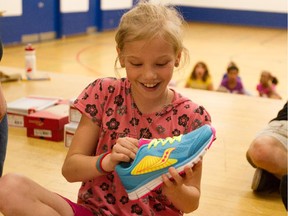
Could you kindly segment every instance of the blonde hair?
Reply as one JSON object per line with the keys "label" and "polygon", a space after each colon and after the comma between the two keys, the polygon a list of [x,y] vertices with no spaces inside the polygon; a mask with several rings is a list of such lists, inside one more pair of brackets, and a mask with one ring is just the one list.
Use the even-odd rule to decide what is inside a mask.
{"label": "blonde hair", "polygon": [[[184,20],[182,16],[176,9],[171,6],[165,6],[161,4],[150,3],[145,1],[140,1],[136,6],[122,16],[115,38],[117,44],[117,48],[121,51],[123,51],[126,42],[130,42],[135,41],[146,39],[150,40],[156,37],[160,37],[172,45],[176,54],[180,52],[184,51],[184,59],[188,58],[188,53],[186,49],[183,45],[183,32],[182,27],[184,23]],[[115,62],[115,69],[119,59],[119,55]]]}

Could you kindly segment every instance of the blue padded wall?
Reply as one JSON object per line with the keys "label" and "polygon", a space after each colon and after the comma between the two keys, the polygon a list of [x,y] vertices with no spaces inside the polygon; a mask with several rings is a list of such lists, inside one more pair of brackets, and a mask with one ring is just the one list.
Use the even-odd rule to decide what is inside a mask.
{"label": "blue padded wall", "polygon": [[58,31],[58,24],[57,22],[58,18],[59,4],[57,0],[42,0],[43,7],[39,7],[39,0],[30,0],[25,2],[23,5],[23,12],[22,16],[12,16],[4,17],[6,16],[0,18],[0,35],[2,39],[4,44],[7,43],[17,43],[21,42],[22,35],[29,34],[38,34],[38,33]]}
{"label": "blue padded wall", "polygon": [[99,11],[99,4],[97,0],[89,0],[89,10],[86,12],[82,12],[64,13],[60,13],[60,17],[59,21],[60,25],[60,30],[59,35],[63,36],[70,35],[85,33],[88,27],[96,27],[96,24]]}
{"label": "blue padded wall", "polygon": [[178,8],[182,13],[184,17],[187,21],[196,21],[214,23],[218,23],[238,25],[260,26],[262,27],[285,28],[287,28],[287,14],[281,13],[272,13],[268,12],[250,11],[236,10],[218,9],[208,8],[186,7],[180,6],[176,8]]}

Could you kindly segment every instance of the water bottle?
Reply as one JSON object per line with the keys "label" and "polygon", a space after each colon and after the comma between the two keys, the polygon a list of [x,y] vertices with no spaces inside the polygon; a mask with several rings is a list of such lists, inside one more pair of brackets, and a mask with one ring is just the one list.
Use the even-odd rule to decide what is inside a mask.
{"label": "water bottle", "polygon": [[33,79],[34,76],[35,78],[36,68],[36,61],[35,48],[33,48],[32,44],[27,44],[27,46],[25,48],[25,67],[26,75],[27,79]]}

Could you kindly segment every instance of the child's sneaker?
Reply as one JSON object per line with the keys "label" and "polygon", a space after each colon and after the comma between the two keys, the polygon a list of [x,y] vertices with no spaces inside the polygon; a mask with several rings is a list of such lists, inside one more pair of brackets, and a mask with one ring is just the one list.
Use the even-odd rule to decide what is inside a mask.
{"label": "child's sneaker", "polygon": [[128,194],[130,200],[134,200],[142,197],[162,184],[162,179],[161,175],[166,174],[171,177],[168,172],[168,168],[172,166],[175,167],[178,173],[183,173],[184,167],[188,165],[191,167],[199,161],[215,139],[215,129],[209,125],[205,125],[187,134],[173,137],[169,137],[165,139],[160,139],[144,140],[136,155],[135,160],[131,163],[121,163],[116,166],[115,170],[118,174]]}
{"label": "child's sneaker", "polygon": [[258,168],[256,168],[253,178],[251,186],[251,189],[255,192],[274,192],[279,190],[280,182],[280,180],[272,174],[265,170]]}

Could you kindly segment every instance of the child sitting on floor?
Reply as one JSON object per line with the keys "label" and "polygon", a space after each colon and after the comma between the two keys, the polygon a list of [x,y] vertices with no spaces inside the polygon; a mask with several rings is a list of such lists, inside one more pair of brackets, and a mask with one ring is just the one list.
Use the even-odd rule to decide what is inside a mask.
{"label": "child sitting on floor", "polygon": [[260,97],[266,97],[270,98],[281,99],[281,97],[276,91],[276,86],[278,83],[278,81],[276,77],[272,76],[272,74],[271,73],[267,71],[262,71],[260,79],[259,84],[257,84],[256,88],[258,92]]}

